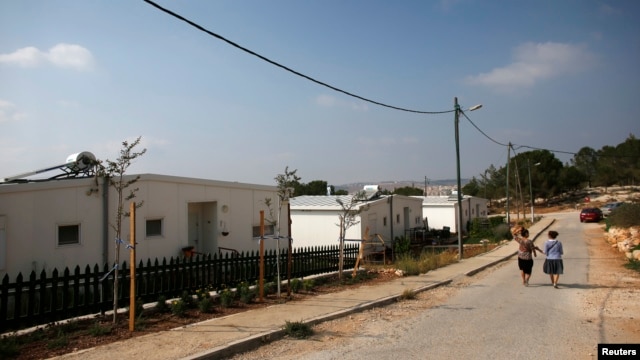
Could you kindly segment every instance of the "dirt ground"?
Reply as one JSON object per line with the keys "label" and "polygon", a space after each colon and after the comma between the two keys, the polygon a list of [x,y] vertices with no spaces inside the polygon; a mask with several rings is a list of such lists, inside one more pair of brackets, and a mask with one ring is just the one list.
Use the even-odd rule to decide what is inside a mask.
{"label": "dirt ground", "polygon": [[236,300],[232,306],[224,308],[218,304],[214,307],[214,311],[209,313],[203,312],[196,308],[189,308],[183,316],[174,315],[170,312],[159,312],[152,309],[145,309],[142,313],[141,321],[136,322],[134,333],[129,330],[129,323],[128,314],[119,314],[117,324],[113,326],[113,315],[103,316],[95,316],[68,323],[61,323],[45,327],[15,338],[19,343],[19,353],[14,356],[8,356],[4,343],[0,343],[0,360],[9,359],[46,359],[77,351],[148,334],[156,332],[165,331],[214,318],[227,316],[236,313],[271,306],[284,301],[301,301],[308,297],[339,291],[364,285],[373,285],[377,283],[388,281],[397,277],[393,272],[385,271],[375,271],[359,277],[358,281],[346,283],[338,280],[337,275],[325,278],[321,286],[317,286],[308,292],[291,293],[291,296],[287,296],[286,286],[281,289],[281,299],[274,294],[268,295],[260,302],[256,301],[247,304],[241,303]]}
{"label": "dirt ground", "polygon": [[[601,228],[585,232],[591,259],[589,268],[588,281],[591,289],[580,304],[586,321],[597,323],[604,338],[600,341],[610,343],[638,343],[640,339],[640,301],[640,273],[624,268],[626,261],[623,254],[612,249],[605,242]],[[501,264],[471,277],[465,277],[445,286],[417,294],[416,300],[398,302],[386,307],[377,308],[343,318],[319,324],[314,327],[314,335],[304,340],[288,338],[263,346],[253,351],[236,355],[232,360],[255,360],[269,358],[277,358],[283,360],[304,358],[306,354],[326,348],[329,341],[332,348],[338,348],[360,333],[365,333],[369,336],[383,335],[394,337],[389,332],[395,329],[387,324],[392,320],[396,322],[429,308],[441,305],[462,288],[488,275],[506,263]]]}

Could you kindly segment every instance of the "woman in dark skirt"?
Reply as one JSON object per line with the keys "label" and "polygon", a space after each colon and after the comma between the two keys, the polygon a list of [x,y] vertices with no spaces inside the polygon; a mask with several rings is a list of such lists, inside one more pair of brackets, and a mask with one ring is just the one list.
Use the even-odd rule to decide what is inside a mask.
{"label": "woman in dark skirt", "polygon": [[552,230],[547,233],[549,238],[544,245],[544,252],[546,255],[546,259],[543,266],[543,272],[550,275],[550,279],[554,288],[558,288],[558,283],[559,277],[564,271],[562,258],[563,254],[563,247],[561,242],[557,240],[558,232]]}
{"label": "woman in dark skirt", "polygon": [[532,240],[529,239],[529,231],[523,228],[519,233],[519,236],[516,232],[514,239],[519,243],[518,256],[518,266],[521,273],[522,282],[524,286],[528,286],[534,262],[533,261],[533,257],[537,257],[536,250],[542,252],[542,250],[533,244]]}

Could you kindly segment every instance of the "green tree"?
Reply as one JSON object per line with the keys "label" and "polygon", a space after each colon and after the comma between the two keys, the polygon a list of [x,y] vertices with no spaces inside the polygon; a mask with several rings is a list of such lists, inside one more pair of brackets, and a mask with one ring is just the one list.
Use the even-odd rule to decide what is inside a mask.
{"label": "green tree", "polygon": [[393,194],[408,196],[421,196],[424,194],[424,190],[422,189],[410,186],[404,186],[406,187],[402,187],[394,189]]}
{"label": "green tree", "polygon": [[583,147],[574,156],[571,162],[575,168],[583,174],[587,181],[590,188],[592,185],[592,181],[596,175],[597,170],[598,156],[597,152],[593,149],[589,147]]}
{"label": "green tree", "polygon": [[321,180],[315,180],[306,184],[306,191],[304,195],[326,195],[327,191],[327,181]]}
{"label": "green tree", "polygon": [[469,182],[462,187],[462,192],[464,195],[477,196],[480,194],[482,186],[476,177],[474,176]]}

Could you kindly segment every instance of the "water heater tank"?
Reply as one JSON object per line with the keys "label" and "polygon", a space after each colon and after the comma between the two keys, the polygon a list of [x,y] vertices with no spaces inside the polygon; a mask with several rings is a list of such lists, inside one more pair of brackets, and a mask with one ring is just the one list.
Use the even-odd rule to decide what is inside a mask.
{"label": "water heater tank", "polygon": [[67,157],[66,162],[67,167],[73,171],[81,171],[93,166],[96,162],[95,156],[90,152],[83,152],[72,154]]}

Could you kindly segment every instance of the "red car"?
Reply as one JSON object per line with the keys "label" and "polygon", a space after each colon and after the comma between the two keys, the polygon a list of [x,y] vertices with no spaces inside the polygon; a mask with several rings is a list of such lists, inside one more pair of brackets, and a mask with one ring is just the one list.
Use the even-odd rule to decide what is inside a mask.
{"label": "red car", "polygon": [[603,219],[603,215],[602,211],[598,208],[583,208],[580,214],[580,221],[583,222],[598,222]]}

